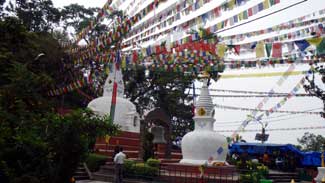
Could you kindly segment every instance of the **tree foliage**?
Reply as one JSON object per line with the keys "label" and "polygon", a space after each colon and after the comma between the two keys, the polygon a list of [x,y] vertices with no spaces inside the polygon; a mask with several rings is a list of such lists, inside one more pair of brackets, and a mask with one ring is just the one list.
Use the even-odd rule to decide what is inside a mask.
{"label": "tree foliage", "polygon": [[10,0],[9,6],[6,7],[6,9],[9,13],[14,14],[19,18],[27,29],[29,31],[40,32],[53,30],[54,26],[59,24],[60,18],[60,13],[58,9],[54,7],[52,1],[50,0],[16,0],[13,4]]}
{"label": "tree foliage", "polygon": [[325,137],[321,135],[316,135],[312,133],[306,132],[302,137],[297,139],[297,140],[302,147],[302,150],[307,151],[320,151],[325,150]]}
{"label": "tree foliage", "polygon": [[59,103],[58,98],[50,98],[45,94],[48,90],[62,74],[62,60],[57,58],[64,58],[64,52],[60,50],[58,42],[54,39],[51,34],[44,32],[41,33],[29,32],[20,20],[15,18],[7,18],[0,21],[0,43],[0,117],[1,121],[0,130],[0,182],[5,181],[3,177],[7,177],[7,181],[16,183],[37,182],[47,182],[52,183],[63,182],[68,182],[78,164],[84,157],[94,144],[96,137],[106,134],[112,135],[116,133],[118,128],[110,123],[108,118],[104,118],[97,116],[86,110],[78,110],[66,116],[61,116],[56,113],[56,109]]}
{"label": "tree foliage", "polygon": [[64,24],[64,28],[66,29],[70,26],[74,28],[77,33],[78,33],[84,28],[89,25],[90,21],[94,18],[95,14],[98,10],[98,8],[86,8],[82,5],[76,4],[70,4],[72,5],[65,6],[61,11],[61,20]]}
{"label": "tree foliage", "polygon": [[194,126],[192,108],[192,101],[193,97],[188,95],[187,91],[192,85],[193,80],[196,76],[191,74],[187,75],[180,72],[166,72],[150,71],[148,74],[143,66],[139,66],[132,69],[127,69],[124,73],[124,80],[126,84],[125,91],[126,89],[125,95],[136,105],[138,113],[143,116],[145,111],[160,107],[164,110],[171,120],[173,133],[172,138],[174,139],[178,136],[183,136],[187,131],[193,130]]}

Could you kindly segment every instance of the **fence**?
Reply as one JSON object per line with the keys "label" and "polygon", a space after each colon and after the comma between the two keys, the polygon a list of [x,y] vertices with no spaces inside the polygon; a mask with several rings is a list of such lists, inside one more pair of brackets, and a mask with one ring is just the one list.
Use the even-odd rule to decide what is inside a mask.
{"label": "fence", "polygon": [[229,167],[214,167],[206,169],[203,174],[198,171],[198,167],[188,166],[166,166],[162,165],[160,168],[159,173],[159,182],[174,183],[239,183],[239,174],[236,170],[235,168]]}

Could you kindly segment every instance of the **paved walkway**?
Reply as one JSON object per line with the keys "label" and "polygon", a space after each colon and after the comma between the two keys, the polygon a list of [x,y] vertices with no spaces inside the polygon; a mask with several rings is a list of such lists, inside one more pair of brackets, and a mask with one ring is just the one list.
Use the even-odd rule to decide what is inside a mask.
{"label": "paved walkway", "polygon": [[110,182],[96,181],[94,180],[79,180],[81,181],[76,181],[76,183],[112,183]]}

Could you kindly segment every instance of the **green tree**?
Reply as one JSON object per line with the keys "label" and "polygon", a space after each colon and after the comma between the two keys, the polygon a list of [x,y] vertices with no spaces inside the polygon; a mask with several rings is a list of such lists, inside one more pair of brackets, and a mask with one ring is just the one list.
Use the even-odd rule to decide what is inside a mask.
{"label": "green tree", "polygon": [[60,18],[60,13],[58,9],[54,7],[52,1],[50,0],[29,0],[31,1],[23,0],[16,0],[14,5],[10,0],[9,6],[5,8],[12,14],[13,12],[20,19],[27,29],[29,31],[40,32],[53,30],[54,26],[59,24]]}
{"label": "green tree", "polygon": [[82,5],[76,4],[71,4],[69,5],[64,7],[61,11],[61,16],[62,14],[61,20],[64,24],[64,28],[66,29],[69,27],[71,27],[75,29],[76,33],[79,33],[81,30],[89,25],[90,21],[94,19],[97,11],[98,11],[98,8],[86,8]]}
{"label": "green tree", "polygon": [[0,22],[0,44],[0,117],[1,121],[0,130],[0,181],[3,173],[8,178],[10,182],[18,183],[27,182],[44,182],[55,183],[60,182],[64,183],[69,181],[69,179],[79,163],[93,147],[96,137],[106,134],[114,135],[118,130],[117,126],[111,124],[108,118],[104,118],[94,115],[90,111],[78,110],[66,116],[57,115],[55,110],[58,106],[58,98],[51,98],[46,95],[47,92],[64,71],[60,71],[62,59],[57,59],[64,57],[63,50],[60,50],[58,42],[49,33],[45,32],[39,33],[29,32],[19,20],[14,18],[6,18]]}
{"label": "green tree", "polygon": [[[171,119],[173,136],[172,134],[172,139],[174,139],[178,136],[182,137],[189,131],[194,129],[193,112],[193,96],[190,96],[187,90],[192,87],[193,80],[196,78],[198,73],[190,74],[185,74],[181,72],[150,71],[146,75],[146,69],[142,66],[135,66],[137,67],[126,69],[124,72],[124,80],[126,84],[125,91],[126,96],[135,104],[140,115],[144,115],[144,111],[157,107],[164,109]],[[216,73],[212,73],[213,78],[217,78],[218,74]]]}
{"label": "green tree", "polygon": [[302,147],[302,150],[307,151],[322,151],[325,146],[325,137],[321,135],[316,135],[312,133],[306,132],[302,137],[297,139],[297,140]]}

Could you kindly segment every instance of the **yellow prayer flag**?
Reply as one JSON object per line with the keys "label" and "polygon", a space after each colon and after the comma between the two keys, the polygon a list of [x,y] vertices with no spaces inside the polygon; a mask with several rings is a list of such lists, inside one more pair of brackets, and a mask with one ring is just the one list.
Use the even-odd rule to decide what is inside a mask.
{"label": "yellow prayer flag", "polygon": [[256,58],[258,58],[265,57],[264,46],[265,48],[264,42],[259,42],[256,46]]}
{"label": "yellow prayer flag", "polygon": [[109,144],[110,136],[109,135],[105,135],[105,143],[108,144]]}
{"label": "yellow prayer flag", "polygon": [[222,23],[220,21],[217,25],[218,30],[220,30],[222,27]]}
{"label": "yellow prayer flag", "polygon": [[122,64],[121,64],[123,69],[127,68],[126,67],[126,57],[124,55],[122,58]]}
{"label": "yellow prayer flag", "polygon": [[235,0],[231,0],[228,2],[228,6],[231,11],[233,9],[235,4]]}
{"label": "yellow prayer flag", "polygon": [[199,30],[199,34],[200,38],[203,38],[203,30]]}
{"label": "yellow prayer flag", "polygon": [[228,143],[225,143],[221,146],[225,149],[229,148],[228,147]]}
{"label": "yellow prayer flag", "polygon": [[244,12],[241,12],[241,14],[240,12],[238,16],[239,20],[243,20],[244,18]]}
{"label": "yellow prayer flag", "polygon": [[109,67],[106,67],[105,70],[105,71],[108,76],[110,72]]}
{"label": "yellow prayer flag", "polygon": [[265,0],[263,3],[264,9],[268,9],[270,6],[269,0]]}
{"label": "yellow prayer flag", "polygon": [[145,55],[146,57],[146,48],[142,48],[141,51],[144,57]]}
{"label": "yellow prayer flag", "polygon": [[309,44],[317,46],[322,42],[323,38],[319,37],[315,37],[317,38],[311,38],[307,39],[307,42],[309,42]]}
{"label": "yellow prayer flag", "polygon": [[226,45],[224,44],[219,44],[221,45],[217,45],[218,56],[221,58],[223,58],[226,50]]}

